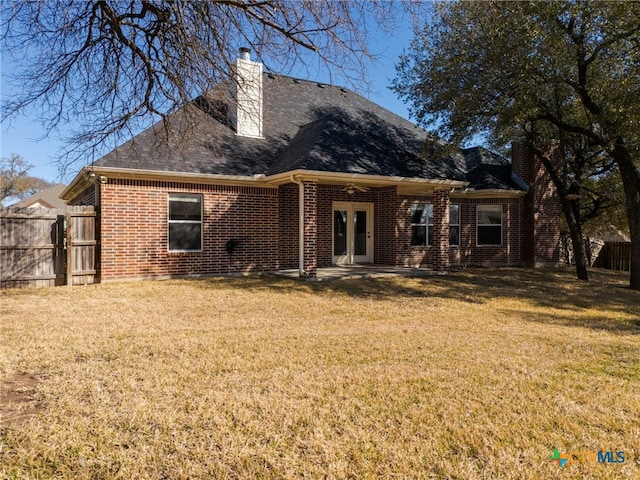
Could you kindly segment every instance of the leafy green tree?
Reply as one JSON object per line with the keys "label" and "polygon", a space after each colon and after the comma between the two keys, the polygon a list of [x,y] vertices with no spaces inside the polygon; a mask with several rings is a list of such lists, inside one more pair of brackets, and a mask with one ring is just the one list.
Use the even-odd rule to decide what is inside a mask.
{"label": "leafy green tree", "polygon": [[582,210],[583,228],[586,236],[596,237],[615,232],[619,232],[625,236],[629,236],[629,231],[625,205],[625,197],[618,170],[614,170],[605,175],[589,179],[584,183],[580,197],[580,206]]}
{"label": "leafy green tree", "polygon": [[[630,287],[640,290],[640,101],[640,4],[636,2],[591,2],[566,0],[554,2],[459,2],[439,4],[430,22],[416,35],[409,52],[401,57],[394,85],[395,91],[411,102],[413,114],[420,123],[436,128],[441,135],[455,142],[460,142],[479,134],[486,135],[492,146],[503,146],[516,135],[522,137],[539,153],[559,192],[568,223],[576,225],[571,197],[576,188],[584,188],[585,179],[598,176],[599,167],[586,163],[581,166],[572,162],[582,158],[572,146],[581,143],[591,159],[606,155],[618,171],[625,196],[625,205],[632,244]],[[560,143],[560,165],[556,165],[544,154],[555,141]],[[581,171],[580,183],[576,183],[576,171]]]}
{"label": "leafy green tree", "polygon": [[12,154],[9,158],[3,158],[0,162],[0,204],[4,204],[7,199],[22,199],[52,185],[52,184],[42,179],[28,175],[28,172],[33,166],[20,156],[16,154]]}

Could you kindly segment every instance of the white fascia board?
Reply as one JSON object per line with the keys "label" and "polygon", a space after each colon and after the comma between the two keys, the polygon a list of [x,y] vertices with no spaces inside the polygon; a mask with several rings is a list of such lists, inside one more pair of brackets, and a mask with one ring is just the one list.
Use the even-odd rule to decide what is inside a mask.
{"label": "white fascia board", "polygon": [[473,189],[464,189],[462,190],[456,190],[450,197],[455,198],[513,198],[524,197],[527,193],[526,191],[516,190],[490,189],[483,189],[479,190]]}
{"label": "white fascia board", "polygon": [[66,189],[60,194],[60,198],[68,200],[84,190],[92,183],[89,179],[89,175],[102,176],[109,178],[155,181],[180,182],[207,184],[240,185],[259,186],[267,188],[276,188],[264,181],[264,175],[244,176],[209,174],[186,172],[164,171],[110,167],[94,166],[92,167],[83,167]]}

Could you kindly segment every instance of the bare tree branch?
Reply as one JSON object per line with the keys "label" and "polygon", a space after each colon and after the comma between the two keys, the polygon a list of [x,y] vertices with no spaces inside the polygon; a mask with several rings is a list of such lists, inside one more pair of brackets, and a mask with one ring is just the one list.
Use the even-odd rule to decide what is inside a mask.
{"label": "bare tree branch", "polygon": [[10,77],[21,93],[2,104],[2,119],[7,120],[28,110],[39,112],[48,134],[70,124],[79,124],[82,128],[68,136],[68,158],[89,157],[118,143],[127,136],[173,113],[190,101],[228,78],[239,47],[248,45],[267,70],[285,74],[306,69],[317,77],[319,68],[330,75],[338,75],[347,85],[367,86],[363,64],[374,57],[367,47],[372,35],[381,31],[391,32],[396,22],[421,11],[422,5],[411,1],[331,0],[301,2],[296,0],[212,0],[195,2],[183,0],[48,0],[44,1],[4,2],[0,5],[0,35],[4,51],[8,52],[15,68]]}

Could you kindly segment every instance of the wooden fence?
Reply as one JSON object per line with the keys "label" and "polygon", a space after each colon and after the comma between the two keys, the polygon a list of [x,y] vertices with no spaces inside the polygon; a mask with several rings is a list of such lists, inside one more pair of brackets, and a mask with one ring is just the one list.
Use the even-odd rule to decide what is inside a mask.
{"label": "wooden fence", "polygon": [[25,287],[36,287],[60,285],[75,285],[95,283],[99,281],[99,270],[97,266],[97,232],[96,212],[93,206],[72,206],[63,211],[45,209],[9,208],[0,210],[0,288]]}
{"label": "wooden fence", "polygon": [[631,242],[605,242],[594,263],[595,267],[603,268],[613,270],[626,271],[630,271],[631,259]]}

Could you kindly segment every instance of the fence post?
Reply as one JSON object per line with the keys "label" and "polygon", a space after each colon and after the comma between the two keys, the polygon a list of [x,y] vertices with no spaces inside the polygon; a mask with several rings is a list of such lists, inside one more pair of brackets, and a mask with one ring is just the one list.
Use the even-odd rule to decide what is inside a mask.
{"label": "fence post", "polygon": [[66,216],[66,282],[66,286],[73,286],[73,246],[72,221],[73,217],[67,209]]}

